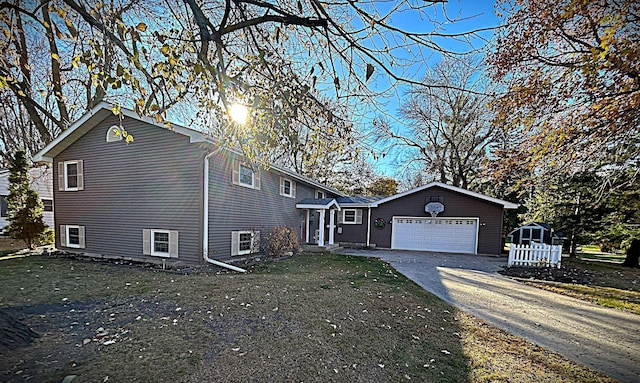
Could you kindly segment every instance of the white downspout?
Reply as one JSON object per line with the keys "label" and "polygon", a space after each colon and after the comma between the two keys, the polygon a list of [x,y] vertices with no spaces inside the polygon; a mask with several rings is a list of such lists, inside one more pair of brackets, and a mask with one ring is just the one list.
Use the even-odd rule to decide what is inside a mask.
{"label": "white downspout", "polygon": [[368,209],[367,226],[367,235],[366,246],[369,247],[370,247],[370,243],[371,227],[371,208],[369,205]]}
{"label": "white downspout", "polygon": [[208,239],[209,217],[209,159],[214,155],[218,153],[222,148],[220,147],[211,152],[204,158],[203,201],[203,239],[202,248],[204,260],[210,263],[239,272],[246,272],[246,270],[232,265],[230,264],[208,258]]}

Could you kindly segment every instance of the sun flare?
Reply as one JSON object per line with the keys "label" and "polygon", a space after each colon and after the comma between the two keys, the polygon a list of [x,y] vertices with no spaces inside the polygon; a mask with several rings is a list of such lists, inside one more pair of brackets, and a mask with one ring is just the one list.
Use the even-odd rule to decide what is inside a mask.
{"label": "sun flare", "polygon": [[247,120],[248,112],[248,110],[246,106],[239,104],[233,104],[229,109],[228,113],[232,120],[237,123],[241,124],[245,124]]}

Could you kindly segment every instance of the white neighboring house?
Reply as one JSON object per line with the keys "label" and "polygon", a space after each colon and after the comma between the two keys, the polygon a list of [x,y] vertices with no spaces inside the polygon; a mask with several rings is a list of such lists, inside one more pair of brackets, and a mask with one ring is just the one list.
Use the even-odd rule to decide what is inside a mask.
{"label": "white neighboring house", "polygon": [[[42,200],[44,205],[44,212],[43,217],[45,224],[51,228],[55,227],[54,226],[53,197],[53,173],[51,168],[47,166],[41,166],[30,169],[31,184]],[[0,172],[0,233],[4,233],[8,223],[7,218],[7,207],[6,198],[9,193],[9,177],[10,171],[3,168]]]}

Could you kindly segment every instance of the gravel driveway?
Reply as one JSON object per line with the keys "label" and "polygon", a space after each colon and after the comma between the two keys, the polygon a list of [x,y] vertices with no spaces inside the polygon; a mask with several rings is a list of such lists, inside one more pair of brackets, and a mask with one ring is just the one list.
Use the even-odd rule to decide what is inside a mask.
{"label": "gravel driveway", "polygon": [[476,316],[508,332],[530,340],[543,347],[559,353],[567,358],[600,371],[624,382],[640,382],[640,316],[598,306],[593,304],[528,286],[495,273],[507,263],[506,258],[456,254],[440,254],[424,252],[380,250],[358,250],[346,249],[343,254],[377,257],[391,264],[395,269],[435,295],[466,312]]}

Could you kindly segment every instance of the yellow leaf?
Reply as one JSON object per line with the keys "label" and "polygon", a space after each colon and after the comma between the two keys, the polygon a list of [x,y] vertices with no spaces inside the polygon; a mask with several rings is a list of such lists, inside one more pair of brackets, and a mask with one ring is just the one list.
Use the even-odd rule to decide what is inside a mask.
{"label": "yellow leaf", "polygon": [[147,25],[144,23],[140,22],[136,27],[137,30],[143,32],[145,32],[147,28]]}
{"label": "yellow leaf", "polygon": [[52,59],[56,60],[56,61],[60,62],[60,59],[58,54],[56,53],[52,53],[51,55]]}

